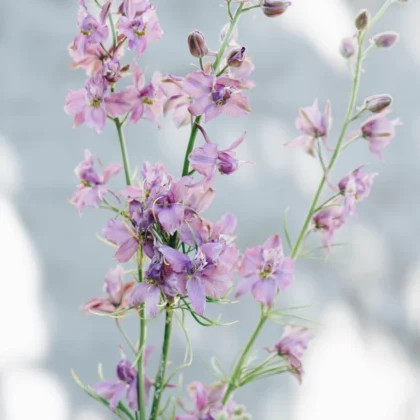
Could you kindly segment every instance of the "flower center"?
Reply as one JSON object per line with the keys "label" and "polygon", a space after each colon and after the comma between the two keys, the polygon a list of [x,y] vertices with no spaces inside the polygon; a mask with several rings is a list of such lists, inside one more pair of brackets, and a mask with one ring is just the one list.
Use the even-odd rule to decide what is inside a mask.
{"label": "flower center", "polygon": [[212,91],[212,99],[216,106],[222,106],[226,104],[227,102],[231,97],[231,92],[230,88],[224,87],[223,88]]}
{"label": "flower center", "polygon": [[97,98],[93,98],[90,102],[90,106],[92,106],[94,108],[99,108],[101,104],[101,99],[96,97]]}
{"label": "flower center", "polygon": [[93,30],[91,27],[90,29],[84,30],[80,30],[80,33],[86,36],[88,36],[92,34]]}
{"label": "flower center", "polygon": [[146,97],[146,98],[143,99],[143,103],[144,103],[148,105],[153,105],[154,103],[155,102],[151,99]]}

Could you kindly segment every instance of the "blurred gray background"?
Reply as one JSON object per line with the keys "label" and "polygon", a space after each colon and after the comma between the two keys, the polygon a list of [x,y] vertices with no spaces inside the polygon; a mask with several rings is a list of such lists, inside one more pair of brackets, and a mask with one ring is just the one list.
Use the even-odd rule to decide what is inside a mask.
{"label": "blurred gray background", "polygon": [[[97,363],[102,362],[106,377],[113,378],[122,340],[110,319],[82,315],[80,305],[93,296],[101,296],[104,274],[113,265],[111,250],[96,239],[109,216],[104,212],[88,209],[81,219],[67,200],[78,183],[73,171],[87,147],[107,163],[121,160],[114,126],[108,125],[102,137],[84,127],[72,131],[72,119],[63,112],[64,99],[69,89],[78,89],[84,85],[84,72],[69,70],[67,47],[76,33],[77,0],[39,0],[32,2],[0,0],[0,54],[2,58],[0,85],[0,264],[1,270],[0,419],[88,420],[109,419],[113,416],[85,395],[70,378],[71,367],[87,385],[97,383]],[[319,321],[316,339],[305,356],[305,379],[300,388],[292,376],[283,375],[238,391],[236,401],[246,404],[256,420],[407,420],[420,419],[419,387],[420,299],[419,196],[420,61],[419,34],[420,4],[413,2],[393,7],[376,30],[397,30],[403,38],[393,50],[374,53],[366,63],[359,102],[368,95],[387,92],[395,96],[394,115],[401,117],[404,123],[385,155],[385,164],[380,164],[363,142],[350,148],[338,163],[334,180],[366,160],[379,174],[370,198],[359,206],[359,220],[353,219],[336,238],[349,244],[333,252],[329,261],[299,261],[294,285],[279,305],[311,305],[297,312],[299,316]],[[352,34],[352,17],[361,8],[378,9],[383,0],[296,0],[287,13],[279,19],[268,20],[258,10],[241,19],[239,42],[247,47],[257,66],[252,77],[258,85],[249,95],[253,112],[248,117],[237,120],[221,118],[208,126],[211,139],[227,145],[246,129],[249,135],[239,150],[240,158],[255,161],[232,176],[217,179],[217,198],[207,217],[214,220],[227,211],[233,211],[239,219],[238,238],[241,249],[260,243],[273,232],[282,233],[282,213],[289,206],[289,227],[295,239],[320,177],[319,164],[299,150],[285,150],[282,144],[298,135],[293,125],[299,107],[310,105],[316,96],[322,104],[331,98],[335,123],[331,140],[337,135],[346,108],[350,85],[349,74],[337,51],[341,37]],[[150,77],[154,70],[183,75],[192,69],[186,42],[188,32],[200,28],[212,49],[217,49],[219,31],[227,17],[218,0],[156,0],[165,37],[151,46],[140,61]],[[184,372],[184,385],[195,379],[211,381],[209,359],[215,354],[228,369],[257,322],[257,305],[248,297],[236,306],[210,308],[213,315],[223,312],[223,321],[241,320],[231,327],[204,329],[189,321],[188,326],[195,355],[193,366]],[[132,166],[140,166],[144,160],[163,161],[171,171],[180,172],[189,129],[176,130],[168,117],[159,132],[146,121],[126,130]],[[182,361],[185,343],[181,329],[176,329],[171,356],[174,367]],[[282,327],[273,323],[263,333],[259,345],[272,345],[281,335]],[[148,340],[160,346],[162,322],[151,321]],[[136,338],[136,325],[131,318],[125,325],[132,336]],[[153,376],[158,350],[149,367]],[[122,187],[122,176],[114,186]]]}

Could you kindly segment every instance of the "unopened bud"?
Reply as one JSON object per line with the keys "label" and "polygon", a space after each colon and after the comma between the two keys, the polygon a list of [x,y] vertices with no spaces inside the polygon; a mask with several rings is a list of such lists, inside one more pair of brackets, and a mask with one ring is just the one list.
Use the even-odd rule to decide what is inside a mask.
{"label": "unopened bud", "polygon": [[209,50],[208,49],[204,36],[200,31],[196,30],[189,34],[188,39],[188,44],[190,53],[195,57],[199,58],[203,58],[207,55]]}
{"label": "unopened bud", "polygon": [[356,43],[354,37],[345,37],[341,42],[339,50],[340,50],[341,55],[345,58],[349,58],[353,56],[356,52]]}
{"label": "unopened bud", "polygon": [[376,46],[380,48],[387,48],[391,47],[396,44],[399,38],[399,34],[395,32],[391,31],[387,31],[389,32],[385,32],[375,35],[371,40],[371,42]]}
{"label": "unopened bud", "polygon": [[387,108],[392,104],[393,100],[392,96],[391,96],[387,94],[382,94],[380,95],[374,95],[369,97],[365,99],[364,106],[367,110],[373,113],[379,113],[386,109]]}
{"label": "unopened bud", "polygon": [[246,48],[243,45],[243,47],[236,49],[233,50],[229,55],[227,60],[227,64],[231,67],[241,67],[244,61]]}
{"label": "unopened bud", "polygon": [[368,10],[364,9],[358,13],[358,14],[355,19],[355,25],[357,29],[357,30],[361,31],[365,29],[368,25],[370,21],[370,14]]}
{"label": "unopened bud", "polygon": [[261,6],[261,8],[264,14],[268,17],[276,17],[282,15],[288,8],[291,4],[291,2],[287,1],[282,1],[264,0]]}

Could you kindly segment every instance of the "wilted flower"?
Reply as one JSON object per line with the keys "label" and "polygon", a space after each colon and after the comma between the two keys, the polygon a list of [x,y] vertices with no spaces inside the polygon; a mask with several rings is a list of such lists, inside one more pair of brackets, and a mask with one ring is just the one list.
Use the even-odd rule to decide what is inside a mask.
{"label": "wilted flower", "polygon": [[110,179],[117,175],[122,169],[122,164],[111,164],[104,169],[103,175],[99,175],[96,171],[94,165],[94,157],[87,148],[85,151],[85,160],[76,167],[75,172],[81,182],[71,199],[71,203],[75,204],[80,214],[85,206],[93,207],[97,208],[102,201],[104,197],[109,191],[108,187],[106,185]]}
{"label": "wilted flower", "polygon": [[108,295],[108,297],[97,297],[90,300],[82,307],[87,314],[91,311],[97,311],[107,313],[112,313],[116,311],[125,309],[128,307],[127,302],[129,296],[134,286],[135,282],[133,281],[124,283],[124,267],[119,265],[114,269],[109,269],[105,279],[104,290]]}
{"label": "wilted flower", "polygon": [[375,115],[367,120],[361,127],[361,136],[368,141],[370,151],[381,159],[382,159],[382,152],[389,144],[395,135],[395,127],[402,124],[399,118],[392,120],[387,119],[388,110],[384,111]]}
{"label": "wilted flower", "polygon": [[276,17],[282,15],[288,8],[292,3],[289,1],[267,0],[264,0],[261,5],[261,8],[264,14],[268,17]]}
{"label": "wilted flower", "polygon": [[274,349],[268,351],[273,352],[277,352],[282,357],[286,359],[290,365],[291,371],[301,383],[303,371],[301,359],[307,347],[309,342],[314,336],[310,330],[304,327],[298,327],[287,325],[284,330],[283,336],[279,342],[275,344]]}
{"label": "wilted flower", "polygon": [[303,133],[302,135],[288,143],[286,145],[290,147],[296,147],[303,146],[308,154],[314,157],[315,153],[316,140],[320,138],[325,141],[326,141],[330,129],[332,124],[331,107],[328,100],[323,113],[320,111],[317,100],[315,100],[312,106],[299,109],[299,114],[296,120],[296,128]]}
{"label": "wilted flower", "polygon": [[201,58],[205,57],[208,53],[209,52],[204,36],[200,31],[196,30],[189,34],[188,39],[188,45],[191,55],[197,58]]}
{"label": "wilted flower", "polygon": [[396,44],[399,39],[399,34],[395,32],[391,31],[387,31],[389,32],[384,32],[376,35],[369,41],[377,47],[382,48],[387,48],[391,47]]}
{"label": "wilted flower", "polygon": [[[127,359],[127,357],[121,349],[121,359],[117,366],[116,371],[118,380],[114,381],[106,380],[101,382],[96,386],[94,387],[94,391],[103,398],[109,401],[109,407],[114,413],[119,403],[123,398],[125,393],[129,407],[133,410],[138,410],[138,406],[137,371]],[[145,374],[144,377],[145,401],[147,401],[153,383]],[[144,365],[146,365],[154,347],[150,347],[145,348],[144,361]]]}
{"label": "wilted flower", "polygon": [[236,291],[236,298],[252,291],[252,293],[256,301],[263,303],[266,307],[271,307],[274,303],[278,290],[284,291],[289,287],[293,280],[294,272],[294,261],[289,257],[283,256],[283,250],[281,241],[278,235],[272,235],[263,244],[247,250],[243,258],[239,271],[240,274],[243,278],[239,284]]}
{"label": "wilted flower", "polygon": [[239,117],[245,115],[250,112],[248,100],[241,92],[241,81],[226,77],[217,77],[211,74],[207,74],[201,71],[197,71],[188,75],[184,81],[183,86],[184,90],[195,102],[188,107],[191,114],[195,116],[205,115],[205,121],[208,122],[223,113],[231,117]]}

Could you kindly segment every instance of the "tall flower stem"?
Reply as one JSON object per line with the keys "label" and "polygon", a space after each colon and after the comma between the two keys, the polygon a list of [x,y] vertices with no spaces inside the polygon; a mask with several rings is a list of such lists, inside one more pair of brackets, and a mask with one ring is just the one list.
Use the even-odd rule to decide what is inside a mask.
{"label": "tall flower stem", "polygon": [[[138,389],[138,410],[136,413],[136,420],[146,420],[145,405],[144,373],[144,356],[146,337],[146,326],[144,304],[141,304],[139,313],[140,321],[140,335],[138,349],[138,375],[137,379]],[[123,129],[123,125],[120,120],[117,118],[114,120],[118,135],[123,161],[124,170],[127,186],[131,185],[131,175],[127,150]],[[143,282],[143,251],[141,246],[138,252],[138,282]]]}
{"label": "tall flower stem", "polygon": [[154,395],[152,408],[150,416],[150,420],[157,420],[159,413],[160,402],[162,394],[164,390],[164,386],[166,371],[169,355],[171,339],[172,327],[172,310],[168,308],[166,312],[165,323],[164,336],[162,348],[162,355],[160,364],[155,383],[155,391]]}
{"label": "tall flower stem", "polygon": [[[160,366],[155,381],[155,389],[152,408],[151,411],[150,420],[157,420],[159,413],[159,409],[162,392],[165,390],[163,388],[169,354],[172,329],[172,312],[168,308],[166,314],[164,334]],[[225,37],[220,47],[213,65],[214,72],[216,73],[220,64],[235,28],[242,13],[244,3],[241,3],[238,7],[230,23]],[[182,176],[188,175],[189,171],[189,156],[193,149],[198,132],[198,125],[201,120],[201,116],[197,116],[194,121],[191,128],[191,132],[184,159],[182,172]]]}
{"label": "tall flower stem", "polygon": [[267,315],[262,308],[259,322],[250,339],[243,351],[236,365],[233,373],[229,382],[229,384],[223,399],[222,403],[225,404],[228,402],[229,398],[232,393],[238,386],[237,381],[241,374],[242,369],[251,350],[258,336],[262,330],[268,318],[268,313]]}
{"label": "tall flower stem", "polygon": [[[349,126],[352,121],[353,112],[355,107],[360,84],[360,80],[362,71],[363,55],[362,47],[368,31],[383,15],[394,0],[387,0],[383,6],[373,18],[367,28],[362,32],[358,34],[358,48],[355,73],[354,71],[352,88],[349,102],[344,122],[333,154],[326,168],[326,173],[332,170],[340,153],[342,144],[344,140]],[[268,314],[265,314],[262,310],[260,320],[238,361],[232,375],[222,403],[226,404],[231,394],[238,385],[237,380],[246,361],[247,357],[263,327],[268,318]],[[311,205],[295,245],[292,250],[291,257],[294,259],[298,258],[300,249],[307,234],[308,228],[314,213],[318,206],[318,202],[326,182],[326,176],[324,174]]]}

